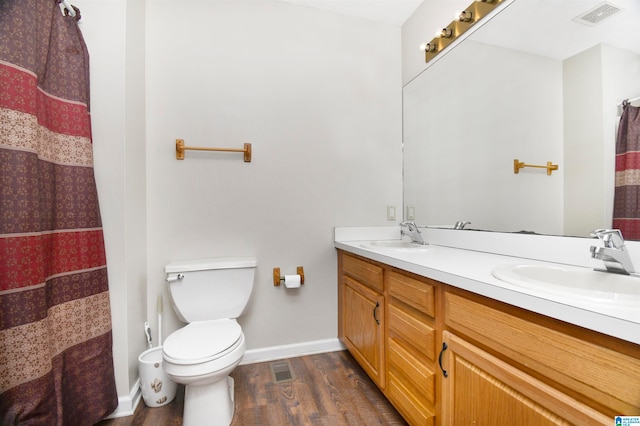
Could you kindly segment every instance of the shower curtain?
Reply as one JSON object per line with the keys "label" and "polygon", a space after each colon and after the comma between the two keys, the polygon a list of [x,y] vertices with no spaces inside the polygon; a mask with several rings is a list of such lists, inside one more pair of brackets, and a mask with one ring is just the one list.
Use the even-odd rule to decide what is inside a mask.
{"label": "shower curtain", "polygon": [[56,0],[0,0],[0,425],[87,425],[95,423],[113,411],[117,405],[113,365],[110,309],[104,243],[94,178],[89,103],[88,53],[75,17],[63,16]]}
{"label": "shower curtain", "polygon": [[620,229],[625,239],[634,240],[640,240],[640,107],[634,107],[624,100],[623,105],[623,111],[620,121],[616,143],[615,187],[613,221],[613,228]]}

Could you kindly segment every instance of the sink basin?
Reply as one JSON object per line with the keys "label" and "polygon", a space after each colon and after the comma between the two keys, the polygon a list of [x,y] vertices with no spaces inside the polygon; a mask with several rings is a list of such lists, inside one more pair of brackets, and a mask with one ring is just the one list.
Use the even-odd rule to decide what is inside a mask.
{"label": "sink basin", "polygon": [[372,249],[380,249],[398,251],[405,251],[409,252],[424,251],[430,246],[426,245],[423,245],[403,240],[378,240],[376,241],[370,241],[362,243],[361,246],[365,248]]}
{"label": "sink basin", "polygon": [[584,268],[542,265],[508,265],[495,268],[492,272],[493,276],[501,280],[517,286],[530,289],[572,298],[579,298],[601,303],[613,303],[623,305],[631,305],[640,306],[640,281],[639,277],[602,272]]}

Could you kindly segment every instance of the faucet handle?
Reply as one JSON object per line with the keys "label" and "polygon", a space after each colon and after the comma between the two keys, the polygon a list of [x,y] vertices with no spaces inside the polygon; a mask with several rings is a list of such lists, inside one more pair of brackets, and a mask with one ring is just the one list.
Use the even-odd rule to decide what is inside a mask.
{"label": "faucet handle", "polygon": [[603,241],[605,246],[609,248],[620,249],[624,246],[624,239],[620,230],[618,229],[599,229],[592,231],[591,237],[597,237]]}
{"label": "faucet handle", "polygon": [[407,227],[409,231],[413,232],[414,231],[420,232],[415,222],[402,222],[401,224],[400,222],[400,227]]}

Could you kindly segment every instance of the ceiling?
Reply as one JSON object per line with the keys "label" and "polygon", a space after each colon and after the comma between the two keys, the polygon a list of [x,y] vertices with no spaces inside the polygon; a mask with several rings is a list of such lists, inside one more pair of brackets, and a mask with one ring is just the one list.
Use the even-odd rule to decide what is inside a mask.
{"label": "ceiling", "polygon": [[424,0],[279,0],[282,1],[348,15],[399,26],[403,24]]}
{"label": "ceiling", "polygon": [[603,0],[517,0],[493,19],[489,25],[484,26],[472,36],[475,40],[562,60],[581,52],[599,43],[603,43],[640,53],[640,0],[607,0],[608,4],[616,6],[620,11],[602,20],[594,26],[576,22],[573,18],[604,4]]}

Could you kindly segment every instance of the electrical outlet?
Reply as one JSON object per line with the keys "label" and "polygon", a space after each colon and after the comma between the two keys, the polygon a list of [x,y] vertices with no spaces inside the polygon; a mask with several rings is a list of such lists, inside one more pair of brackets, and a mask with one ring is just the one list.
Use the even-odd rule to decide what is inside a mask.
{"label": "electrical outlet", "polygon": [[415,207],[410,205],[407,205],[406,210],[406,219],[407,221],[411,221],[415,220]]}
{"label": "electrical outlet", "polygon": [[387,205],[387,221],[395,221],[396,219],[396,209],[394,205]]}

